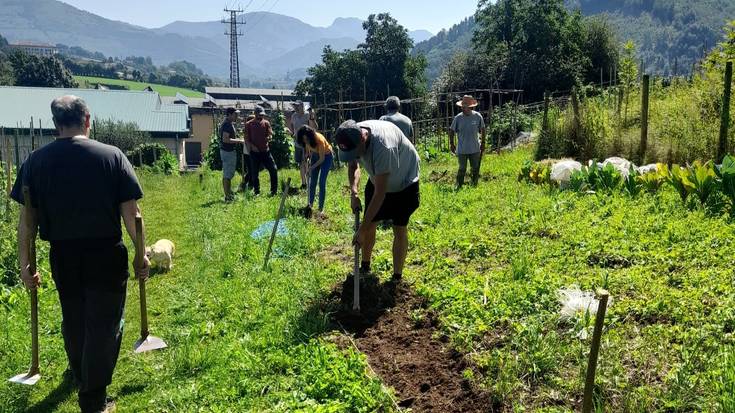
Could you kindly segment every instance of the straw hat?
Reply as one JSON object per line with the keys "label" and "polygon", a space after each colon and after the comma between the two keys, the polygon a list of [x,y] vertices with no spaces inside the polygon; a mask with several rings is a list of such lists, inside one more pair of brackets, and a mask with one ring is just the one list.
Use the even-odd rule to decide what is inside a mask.
{"label": "straw hat", "polygon": [[468,107],[473,108],[478,106],[478,101],[473,97],[469,95],[464,95],[462,99],[456,103],[457,106],[464,107]]}

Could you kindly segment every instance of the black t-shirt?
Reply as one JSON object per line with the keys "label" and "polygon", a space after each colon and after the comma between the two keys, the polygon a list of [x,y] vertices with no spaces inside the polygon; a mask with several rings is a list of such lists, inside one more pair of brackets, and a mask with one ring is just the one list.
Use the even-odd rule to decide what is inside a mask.
{"label": "black t-shirt", "polygon": [[132,166],[126,157],[118,148],[80,137],[59,139],[33,152],[20,168],[11,196],[14,200],[23,205],[22,187],[28,185],[33,206],[37,209],[37,215],[41,240],[52,241],[87,240],[122,238],[120,208],[121,203],[142,198],[142,191]]}
{"label": "black t-shirt", "polygon": [[219,130],[220,144],[221,149],[227,152],[231,152],[237,149],[236,148],[235,144],[230,144],[224,143],[224,134],[225,132],[229,134],[230,139],[236,139],[236,132],[231,122],[226,119],[221,125]]}

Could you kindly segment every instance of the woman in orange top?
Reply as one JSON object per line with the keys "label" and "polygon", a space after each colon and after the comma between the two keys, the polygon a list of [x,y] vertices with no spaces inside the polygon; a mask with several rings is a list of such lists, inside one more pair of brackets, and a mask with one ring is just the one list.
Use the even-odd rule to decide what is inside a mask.
{"label": "woman in orange top", "polygon": [[310,177],[309,188],[308,207],[311,209],[315,200],[317,181],[319,185],[319,215],[323,216],[324,205],[326,196],[326,186],[327,178],[333,162],[333,155],[332,148],[324,136],[310,127],[305,125],[300,128],[297,133],[297,144],[306,149],[307,156],[311,157]]}

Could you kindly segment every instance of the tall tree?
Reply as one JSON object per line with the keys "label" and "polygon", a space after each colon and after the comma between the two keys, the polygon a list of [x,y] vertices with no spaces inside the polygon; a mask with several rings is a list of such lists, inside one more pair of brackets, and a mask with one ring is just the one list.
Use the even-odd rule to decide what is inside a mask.
{"label": "tall tree", "polygon": [[309,76],[298,83],[296,90],[300,95],[317,94],[320,100],[324,98],[330,101],[341,100],[362,100],[364,91],[370,99],[387,99],[388,93],[402,97],[417,96],[425,91],[425,73],[426,61],[423,56],[411,56],[410,52],[413,44],[406,29],[387,14],[371,15],[363,25],[367,33],[365,41],[355,50],[335,51],[328,45],[323,51],[322,62],[308,70]]}
{"label": "tall tree", "polygon": [[59,59],[52,57],[39,57],[27,54],[20,51],[14,51],[9,55],[9,60],[16,78],[16,85],[21,86],[66,88],[79,86],[73,78],[70,72]]}

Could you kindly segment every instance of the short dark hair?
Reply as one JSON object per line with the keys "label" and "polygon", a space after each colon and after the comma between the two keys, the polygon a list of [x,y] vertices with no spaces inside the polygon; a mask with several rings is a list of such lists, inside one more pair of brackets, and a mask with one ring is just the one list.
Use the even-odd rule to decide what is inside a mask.
{"label": "short dark hair", "polygon": [[53,100],[51,104],[51,110],[54,121],[57,127],[83,127],[89,112],[88,106],[84,100],[76,96],[70,95],[66,95]]}
{"label": "short dark hair", "polygon": [[391,96],[386,100],[385,105],[386,110],[391,111],[396,111],[400,110],[401,106],[401,104],[400,99],[396,96]]}
{"label": "short dark hair", "polygon": [[232,107],[230,107],[226,109],[226,116],[230,116],[235,113],[236,113],[236,109]]}
{"label": "short dark hair", "polygon": [[296,139],[297,144],[305,148],[307,139],[310,146],[316,147],[316,131],[308,125],[305,125],[298,129]]}

